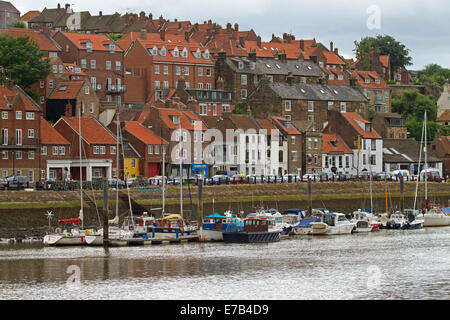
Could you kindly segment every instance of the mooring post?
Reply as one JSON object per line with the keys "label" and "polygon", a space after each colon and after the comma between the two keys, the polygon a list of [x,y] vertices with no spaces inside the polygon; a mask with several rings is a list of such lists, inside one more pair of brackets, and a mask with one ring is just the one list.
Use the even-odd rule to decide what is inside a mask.
{"label": "mooring post", "polygon": [[201,225],[201,222],[203,218],[203,199],[202,195],[203,187],[203,181],[201,178],[198,183],[198,208],[196,217],[198,225]]}
{"label": "mooring post", "polygon": [[403,175],[401,176],[400,177],[400,210],[402,214],[404,211],[404,179]]}
{"label": "mooring post", "polygon": [[308,202],[308,216],[312,216],[312,182],[311,178],[308,178],[307,186]]}
{"label": "mooring post", "polygon": [[110,247],[109,246],[109,221],[108,223],[109,218],[108,211],[109,211],[108,204],[108,180],[104,179],[106,180],[103,180],[103,246],[106,248]]}

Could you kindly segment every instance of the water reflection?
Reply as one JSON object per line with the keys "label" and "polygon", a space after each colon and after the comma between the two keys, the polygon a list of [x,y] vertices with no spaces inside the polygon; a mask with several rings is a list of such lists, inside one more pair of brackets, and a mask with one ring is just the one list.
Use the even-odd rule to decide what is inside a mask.
{"label": "water reflection", "polygon": [[0,299],[224,299],[335,299],[448,299],[450,292],[450,244],[448,240],[450,227],[406,231],[398,230],[386,230],[376,233],[321,237],[294,237],[277,243],[261,244],[190,243],[174,245],[158,245],[143,247],[110,248],[108,253],[101,247],[48,248],[38,244],[0,245]]}

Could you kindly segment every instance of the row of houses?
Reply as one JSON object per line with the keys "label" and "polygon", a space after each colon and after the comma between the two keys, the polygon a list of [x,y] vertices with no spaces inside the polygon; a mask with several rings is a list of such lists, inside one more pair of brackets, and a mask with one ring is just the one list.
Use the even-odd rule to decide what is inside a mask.
{"label": "row of houses", "polygon": [[[75,13],[69,6],[26,13],[21,19],[27,22],[28,29],[13,28],[3,29],[0,33],[15,37],[24,36],[38,44],[51,66],[51,73],[32,87],[40,93],[33,105],[39,109],[40,117],[55,130],[81,116],[81,129],[85,120],[100,126],[116,143],[88,142],[97,148],[95,160],[85,173],[89,178],[135,176],[150,177],[161,173],[161,164],[165,162],[168,173],[173,175],[202,173],[208,175],[226,171],[248,174],[268,174],[337,172],[355,174],[365,171],[375,172],[408,166],[413,174],[420,168],[414,167],[419,149],[418,143],[409,139],[404,119],[391,111],[391,96],[394,88],[385,81],[395,79],[402,81],[395,70],[391,70],[389,55],[372,54],[368,68],[355,60],[342,57],[331,41],[328,47],[313,39],[297,39],[288,33],[265,42],[253,30],[239,31],[239,25],[228,23],[224,29],[210,20],[201,24],[184,21],[154,20],[151,14],[102,15],[92,16],[87,12]],[[63,136],[70,144],[70,165],[50,163],[45,159],[32,170],[43,179],[79,177],[80,157],[74,136]],[[111,147],[118,142],[118,132],[122,132],[120,143],[124,148],[111,155]],[[9,133],[29,129],[2,124]],[[8,163],[8,175],[17,172],[17,163]],[[94,167],[101,157],[107,158],[109,165]],[[430,166],[440,167],[439,160],[430,156]],[[223,139],[228,131],[234,131],[233,140]],[[68,23],[74,15],[80,19],[78,24]],[[401,149],[401,157],[387,157]],[[216,142],[216,134],[223,138]],[[408,143],[408,150],[400,148]],[[81,158],[91,156],[84,153]]]}

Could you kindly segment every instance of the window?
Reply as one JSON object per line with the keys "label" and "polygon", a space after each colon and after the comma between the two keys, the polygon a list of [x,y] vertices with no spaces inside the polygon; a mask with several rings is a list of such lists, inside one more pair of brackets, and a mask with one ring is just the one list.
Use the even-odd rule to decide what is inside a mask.
{"label": "window", "polygon": [[206,89],[211,89],[211,83],[206,83]]}
{"label": "window", "polygon": [[239,69],[243,69],[244,67],[244,63],[241,61],[238,62],[238,67]]}
{"label": "window", "polygon": [[90,107],[89,110],[90,108],[90,113],[94,113],[94,103],[90,103]]}
{"label": "window", "polygon": [[308,112],[314,112],[314,102],[312,101],[308,101]]}
{"label": "window", "polygon": [[90,60],[90,65],[91,69],[96,69],[96,60]]}
{"label": "window", "polygon": [[376,151],[376,140],[375,139],[371,139],[371,149],[372,151]]}
{"label": "window", "polygon": [[100,154],[106,154],[106,147],[104,146],[100,146]]}
{"label": "window", "polygon": [[28,151],[28,159],[32,160],[35,159],[35,152],[33,151]]}
{"label": "window", "polygon": [[99,154],[99,146],[93,146],[93,153],[95,154]]}
{"label": "window", "polygon": [[241,75],[241,84],[243,85],[247,85],[247,75]]}
{"label": "window", "polygon": [[116,153],[116,146],[110,146],[110,153],[111,155],[115,155]]}
{"label": "window", "polygon": [[164,81],[163,85],[165,89],[169,88],[169,82],[168,81]]}
{"label": "window", "polygon": [[20,120],[21,118],[22,120],[22,111],[16,111],[16,119]]}
{"label": "window", "polygon": [[266,76],[268,77],[269,82],[273,83],[273,76],[271,75]]}
{"label": "window", "polygon": [[210,68],[206,68],[206,76],[209,77],[211,76],[211,69]]}
{"label": "window", "polygon": [[43,155],[47,155],[47,146],[42,146],[41,150],[41,154]]}
{"label": "window", "polygon": [[372,165],[376,165],[376,156],[375,155],[371,155],[370,158],[370,164]]}
{"label": "window", "polygon": [[198,69],[198,76],[203,76],[203,69],[204,68],[200,67]]}
{"label": "window", "polygon": [[16,129],[16,145],[22,145],[22,129]]}
{"label": "window", "polygon": [[26,120],[33,120],[35,119],[35,115],[34,112],[26,112]]}
{"label": "window", "polygon": [[308,115],[307,117],[308,121],[314,121],[314,116],[312,115]]}
{"label": "window", "polygon": [[111,70],[111,61],[108,61],[107,59],[106,64],[106,70]]}
{"label": "window", "polygon": [[169,70],[167,69],[169,69],[167,65],[164,65],[163,68],[163,72],[166,76],[169,72]]}
{"label": "window", "polygon": [[121,70],[121,61],[117,61],[115,62],[116,66],[116,70],[119,71]]}
{"label": "window", "polygon": [[185,82],[185,86],[186,88],[190,88],[190,83],[189,82]]}
{"label": "window", "polygon": [[292,101],[289,100],[285,101],[285,111],[291,111],[291,102]]}
{"label": "window", "polygon": [[246,99],[247,97],[247,90],[246,89],[242,89],[241,92],[241,97],[242,99]]}
{"label": "window", "polygon": [[34,138],[34,129],[28,129],[28,138]]}
{"label": "window", "polygon": [[340,111],[342,112],[346,112],[346,103],[345,102],[341,102],[340,105]]}
{"label": "window", "polygon": [[333,110],[334,104],[334,102],[332,101],[328,101],[328,110]]}
{"label": "window", "polygon": [[52,65],[53,73],[57,73],[58,69],[56,68],[59,66],[55,65]]}
{"label": "window", "polygon": [[17,151],[16,154],[16,159],[20,159],[18,160],[22,159],[22,151]]}
{"label": "window", "polygon": [[176,66],[176,75],[180,75],[181,73],[181,67],[180,66]]}
{"label": "window", "polygon": [[345,167],[348,168],[350,167],[350,158],[351,157],[347,156],[345,158]]}
{"label": "window", "polygon": [[199,107],[199,114],[202,115],[207,115],[207,105],[205,104],[200,104]]}
{"label": "window", "polygon": [[66,52],[69,52],[70,51],[70,47],[67,43],[66,45]]}
{"label": "window", "polygon": [[291,136],[291,144],[295,144],[295,136]]}
{"label": "window", "polygon": [[343,80],[343,75],[338,75],[338,80]]}
{"label": "window", "polygon": [[160,87],[160,81],[155,81],[155,87],[159,89]]}
{"label": "window", "polygon": [[53,146],[52,149],[52,154],[54,155],[58,155],[59,150],[58,146]]}
{"label": "window", "polygon": [[297,151],[292,151],[291,156],[291,161],[297,161]]}
{"label": "window", "polygon": [[89,94],[89,86],[86,86],[85,89],[85,94]]}
{"label": "window", "polygon": [[366,165],[366,156],[367,155],[363,154],[363,165]]}
{"label": "window", "polygon": [[153,154],[153,145],[148,145],[148,154]]}
{"label": "window", "polygon": [[332,74],[329,75],[329,80],[334,80],[334,75]]}
{"label": "window", "polygon": [[160,74],[160,66],[159,65],[155,65],[154,68],[154,73],[156,74]]}
{"label": "window", "polygon": [[2,159],[7,160],[8,158],[8,151],[2,151]]}
{"label": "window", "polygon": [[184,75],[189,75],[189,67],[184,67]]}
{"label": "window", "polygon": [[314,149],[318,149],[318,140],[316,137],[314,140]]}
{"label": "window", "polygon": [[40,88],[44,88],[45,82],[44,80],[40,80]]}
{"label": "window", "polygon": [[132,168],[136,168],[136,159],[134,158],[133,157],[130,161],[130,167]]}
{"label": "window", "polygon": [[312,139],[310,138],[308,138],[308,147],[307,145],[308,149],[310,149],[312,148]]}
{"label": "window", "polygon": [[93,168],[92,171],[93,178],[101,178],[102,176],[102,168]]}
{"label": "window", "polygon": [[87,63],[86,59],[81,59],[81,68],[86,68],[87,67]]}

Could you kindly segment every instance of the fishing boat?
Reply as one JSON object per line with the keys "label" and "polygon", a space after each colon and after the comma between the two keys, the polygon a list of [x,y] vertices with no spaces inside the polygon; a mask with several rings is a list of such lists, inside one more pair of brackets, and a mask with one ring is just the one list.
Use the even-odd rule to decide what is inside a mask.
{"label": "fishing boat", "polygon": [[307,235],[311,233],[312,232],[312,228],[311,223],[314,222],[321,222],[321,219],[316,217],[317,218],[305,218],[301,220],[300,221],[298,224],[293,227],[293,234],[298,235]]}
{"label": "fishing boat", "polygon": [[423,221],[418,219],[410,219],[408,220],[405,216],[405,215],[398,211],[396,211],[396,212],[390,215],[389,218],[381,222],[381,229],[400,229],[404,230],[411,229],[419,229],[423,227]]}
{"label": "fishing boat", "polygon": [[380,222],[376,221],[370,213],[363,211],[360,210],[353,212],[353,217],[350,221],[356,223],[356,227],[355,232],[359,233],[366,232],[370,232],[379,230],[381,226]]}
{"label": "fishing boat", "polygon": [[197,241],[199,238],[196,227],[188,226],[184,220],[181,215],[173,214],[168,215],[160,219],[156,219],[152,226],[148,226],[148,232],[140,237],[145,239],[156,240],[178,240]]}
{"label": "fishing boat", "polygon": [[312,222],[310,223],[312,230],[310,234],[315,235],[330,235],[351,234],[354,230],[357,224],[349,221],[343,213],[335,213],[331,212],[329,213],[324,213],[323,217],[321,222]]}
{"label": "fishing boat", "polygon": [[244,219],[244,226],[242,231],[234,231],[230,232],[226,231],[223,232],[223,238],[224,242],[235,243],[266,243],[279,241],[280,239],[281,230],[277,229],[269,230],[269,221],[267,217],[259,216],[249,216]]}
{"label": "fishing boat", "polygon": [[233,215],[230,211],[226,211],[223,215],[217,213],[204,217],[200,230],[199,241],[223,241],[223,231],[242,231],[244,226],[242,221],[238,217]]}
{"label": "fishing boat", "polygon": [[263,218],[267,219],[269,231],[271,230],[280,231],[280,237],[286,237],[290,235],[293,226],[291,224],[284,221],[283,216],[278,210],[272,208],[270,209],[265,209],[261,207],[256,213],[247,214],[247,218],[252,217],[256,217]]}

